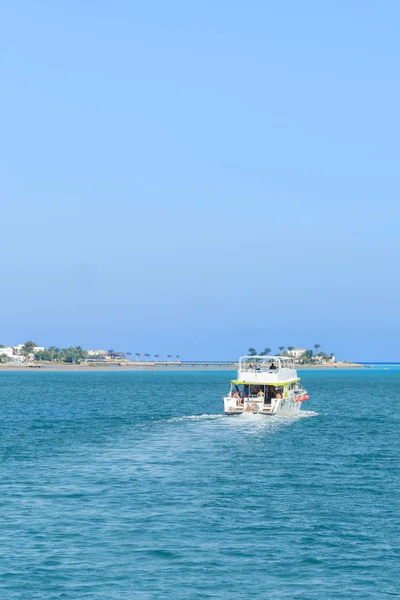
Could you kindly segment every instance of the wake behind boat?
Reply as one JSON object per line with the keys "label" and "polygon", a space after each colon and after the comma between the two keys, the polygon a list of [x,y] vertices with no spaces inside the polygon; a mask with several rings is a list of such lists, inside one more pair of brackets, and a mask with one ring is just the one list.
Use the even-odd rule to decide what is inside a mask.
{"label": "wake behind boat", "polygon": [[307,391],[301,387],[293,359],[289,357],[275,356],[244,356],[239,359],[237,379],[232,381],[229,394],[224,399],[224,412],[228,415],[240,414],[250,412],[266,415],[289,416],[297,414],[300,410],[303,401],[308,400]]}

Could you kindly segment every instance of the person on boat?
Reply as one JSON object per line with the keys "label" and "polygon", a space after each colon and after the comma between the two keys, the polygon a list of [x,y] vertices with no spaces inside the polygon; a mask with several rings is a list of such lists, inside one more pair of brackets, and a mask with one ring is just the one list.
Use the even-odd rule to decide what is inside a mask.
{"label": "person on boat", "polygon": [[237,385],[236,386],[236,387],[232,397],[236,399],[238,407],[243,405],[243,399],[241,396],[240,391]]}
{"label": "person on boat", "polygon": [[277,368],[277,367],[273,361],[270,366],[270,370],[276,370]]}
{"label": "person on boat", "polygon": [[267,404],[271,402],[271,398],[270,393],[271,395],[270,385],[266,386],[265,387],[264,404]]}
{"label": "person on boat", "polygon": [[264,399],[264,393],[262,389],[261,388],[257,394],[257,397]]}
{"label": "person on boat", "polygon": [[249,387],[248,385],[244,385],[242,396],[243,398],[247,398],[249,395]]}

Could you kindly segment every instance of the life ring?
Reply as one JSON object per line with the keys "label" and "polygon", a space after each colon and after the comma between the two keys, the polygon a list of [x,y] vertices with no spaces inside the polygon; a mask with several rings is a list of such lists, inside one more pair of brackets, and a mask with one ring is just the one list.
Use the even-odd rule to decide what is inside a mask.
{"label": "life ring", "polygon": [[257,413],[258,412],[260,407],[259,406],[258,404],[253,404],[251,408],[253,413]]}
{"label": "life ring", "polygon": [[302,402],[303,400],[303,396],[299,396],[296,398],[296,402]]}
{"label": "life ring", "polygon": [[304,401],[309,400],[309,396],[307,395],[306,394],[303,398]]}
{"label": "life ring", "polygon": [[251,407],[252,406],[248,405],[247,406],[245,409],[245,411],[249,412],[250,410],[251,412]]}

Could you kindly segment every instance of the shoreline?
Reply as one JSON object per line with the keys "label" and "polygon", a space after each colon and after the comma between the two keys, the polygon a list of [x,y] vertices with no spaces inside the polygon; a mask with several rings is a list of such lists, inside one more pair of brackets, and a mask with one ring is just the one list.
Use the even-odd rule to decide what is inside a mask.
{"label": "shoreline", "polygon": [[[238,366],[237,363],[228,364],[226,363],[201,362],[185,363],[160,363],[132,362],[134,363],[105,365],[100,363],[94,364],[83,364],[79,365],[69,364],[42,364],[36,363],[28,365],[20,365],[0,364],[0,372],[90,372],[135,372],[190,371],[236,371]],[[296,365],[297,371],[306,370],[331,370],[365,369],[366,365],[355,363],[334,363],[336,364],[316,365]]]}

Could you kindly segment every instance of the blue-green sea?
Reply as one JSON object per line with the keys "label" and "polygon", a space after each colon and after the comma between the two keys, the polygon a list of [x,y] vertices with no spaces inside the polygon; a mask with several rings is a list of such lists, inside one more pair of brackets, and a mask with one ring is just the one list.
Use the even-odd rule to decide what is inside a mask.
{"label": "blue-green sea", "polygon": [[222,413],[222,397],[233,374],[226,372],[0,373],[0,598],[6,600],[73,600],[258,599],[262,600],[381,599],[400,598],[400,409],[400,367],[355,370],[307,371],[300,374],[310,396],[301,418],[282,418],[251,415],[225,417]]}

